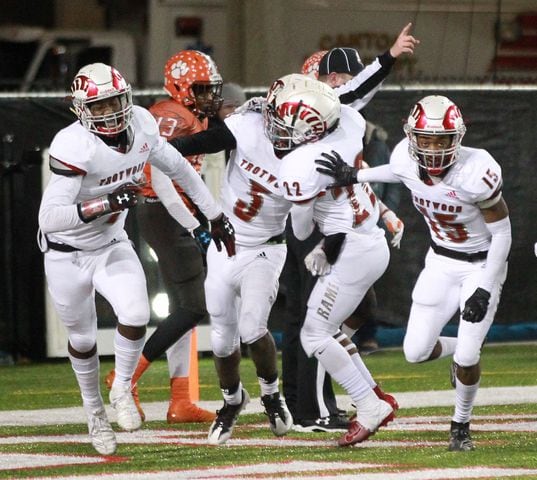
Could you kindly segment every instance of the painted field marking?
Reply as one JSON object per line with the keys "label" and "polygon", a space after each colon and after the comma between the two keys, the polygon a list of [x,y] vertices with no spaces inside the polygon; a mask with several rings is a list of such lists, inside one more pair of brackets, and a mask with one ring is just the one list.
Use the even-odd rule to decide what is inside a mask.
{"label": "painted field marking", "polygon": [[[98,480],[194,480],[244,480],[254,478],[266,480],[317,480],[321,478],[325,480],[434,480],[494,478],[522,477],[537,474],[537,470],[518,468],[469,467],[459,468],[414,470],[410,471],[402,469],[395,472],[374,472],[375,469],[384,468],[388,465],[345,462],[323,462],[293,461],[286,463],[267,463],[225,467],[159,472],[154,472],[107,474],[98,475]],[[95,480],[95,475],[71,476],[61,477],[62,480]],[[53,477],[40,477],[44,479]]]}
{"label": "painted field marking", "polygon": [[102,463],[107,461],[105,457],[64,455],[56,454],[32,454],[4,453],[0,452],[0,470],[7,470],[25,468],[61,466],[80,464],[89,464]]}
{"label": "painted field marking", "polygon": [[[277,480],[296,479],[298,473],[300,479],[347,480],[395,480],[406,479],[415,480],[499,478],[537,476],[537,470],[521,468],[502,468],[484,467],[410,470],[405,466],[389,464],[390,472],[381,471],[386,465],[345,462],[298,462],[258,464],[231,468],[224,467],[174,471],[107,474],[97,474],[98,480],[136,480],[207,479],[244,480],[248,478],[257,478],[265,480]],[[385,430],[400,431],[446,431],[446,441],[370,440],[353,448],[408,448],[445,447],[450,418],[446,416],[414,417],[399,417]],[[206,431],[198,431],[170,429],[152,430],[147,428],[134,432],[116,432],[118,444],[169,444],[203,448],[221,448],[207,445]],[[118,461],[118,457],[84,456],[45,454],[22,454],[0,453],[0,470],[17,469],[28,469],[79,464]],[[305,447],[321,447],[336,448],[335,439],[339,434],[334,435],[333,439],[300,438],[300,434],[292,432],[286,437],[276,438],[241,438],[241,428],[237,428],[236,436],[227,442],[226,447],[270,447],[274,448]],[[503,432],[526,431],[535,433],[537,429],[537,414],[506,414],[492,415],[475,415],[471,430]],[[0,445],[14,445],[44,443],[66,444],[70,443],[89,444],[88,434],[67,434],[63,435],[20,435],[0,436]],[[263,424],[243,424],[243,433],[261,428],[269,428]],[[84,480],[95,479],[96,475],[60,477],[64,480]]]}

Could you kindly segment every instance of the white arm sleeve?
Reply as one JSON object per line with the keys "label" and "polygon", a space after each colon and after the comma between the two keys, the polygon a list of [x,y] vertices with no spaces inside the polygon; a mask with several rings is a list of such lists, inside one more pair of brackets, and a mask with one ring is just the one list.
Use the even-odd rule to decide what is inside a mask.
{"label": "white arm sleeve", "polygon": [[485,224],[492,235],[490,248],[488,252],[487,259],[480,286],[490,293],[497,282],[505,266],[511,246],[511,226],[509,216],[498,221]]}
{"label": "white arm sleeve", "polygon": [[199,221],[194,217],[183,201],[181,197],[175,188],[170,178],[163,173],[156,167],[151,164],[151,180],[153,189],[171,216],[181,225],[188,230],[192,231],[200,225]]}
{"label": "white arm sleeve", "polygon": [[314,202],[311,201],[306,203],[294,204],[290,211],[293,231],[298,240],[302,241],[308,238],[314,230],[313,213],[313,208]]}
{"label": "white arm sleeve", "polygon": [[153,150],[149,161],[164,173],[178,183],[209,220],[213,220],[221,214],[222,210],[216,202],[201,177],[187,160],[161,137],[162,141],[158,148]]}
{"label": "white arm sleeve", "polygon": [[377,167],[362,169],[358,171],[357,176],[357,181],[360,183],[370,182],[389,183],[400,183],[400,179],[392,172],[390,164],[386,164]]}
{"label": "white arm sleeve", "polygon": [[39,212],[39,227],[43,233],[51,233],[63,231],[75,228],[83,223],[78,214],[76,199],[80,190],[82,180],[83,176],[63,176],[52,173],[48,184],[44,192]]}

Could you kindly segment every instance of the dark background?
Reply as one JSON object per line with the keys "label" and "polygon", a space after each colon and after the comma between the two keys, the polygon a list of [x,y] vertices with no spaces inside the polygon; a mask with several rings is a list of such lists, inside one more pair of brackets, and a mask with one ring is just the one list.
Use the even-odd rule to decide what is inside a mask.
{"label": "dark background", "polygon": [[[44,337],[45,320],[44,301],[44,278],[41,253],[36,246],[37,216],[41,194],[41,151],[48,147],[55,133],[76,119],[69,111],[69,102],[61,98],[0,99],[0,138],[2,145],[0,152],[0,226],[1,277],[0,300],[0,349],[10,353],[16,358],[22,356],[32,359],[42,359],[46,352]],[[439,91],[408,90],[402,91],[382,91],[377,94],[372,106],[366,108],[364,114],[368,120],[383,126],[389,132],[388,142],[391,148],[403,137],[402,125],[412,105],[421,97],[435,93],[447,94],[461,109],[468,128],[463,144],[487,149],[502,167],[504,180],[504,197],[510,209],[513,237],[509,271],[496,320],[497,325],[529,325],[534,322],[537,309],[537,261],[533,252],[537,236],[534,222],[537,215],[534,175],[537,144],[535,129],[537,122],[537,92],[493,89],[459,90],[443,89]],[[379,322],[386,327],[404,327],[410,307],[412,287],[422,267],[429,240],[429,235],[422,217],[414,210],[407,190],[403,189],[398,215],[406,225],[401,250],[393,249],[389,269],[376,285],[379,307]],[[143,258],[150,286],[158,283],[153,267]],[[133,240],[139,245],[134,215],[130,215],[128,225]],[[277,304],[271,319],[271,328],[280,330],[279,308]],[[148,107],[155,97],[137,96],[135,102]],[[103,305],[103,316],[109,315]]]}

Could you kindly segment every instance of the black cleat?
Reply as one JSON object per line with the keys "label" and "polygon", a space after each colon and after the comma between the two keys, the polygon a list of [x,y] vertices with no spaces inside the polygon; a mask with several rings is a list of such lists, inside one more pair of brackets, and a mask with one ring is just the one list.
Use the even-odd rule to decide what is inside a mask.
{"label": "black cleat", "polygon": [[294,426],[294,430],[300,432],[345,432],[348,430],[350,422],[346,416],[342,415],[330,415],[332,416],[321,417],[314,419],[304,419],[296,422]]}
{"label": "black cleat", "polygon": [[283,436],[293,427],[293,419],[285,403],[281,398],[279,392],[269,395],[265,395],[261,397],[261,402],[265,409],[265,413],[269,418],[270,427],[273,433],[277,436]]}
{"label": "black cleat", "polygon": [[452,421],[451,424],[450,435],[450,439],[448,449],[450,451],[470,451],[475,449],[474,445],[471,438],[469,430],[470,423],[460,423]]}
{"label": "black cleat", "polygon": [[248,393],[245,389],[242,389],[242,400],[240,404],[236,405],[231,405],[224,401],[224,405],[221,409],[217,411],[217,415],[210,428],[208,436],[209,443],[215,445],[224,444],[231,436],[235,423],[236,423],[240,413],[250,400]]}

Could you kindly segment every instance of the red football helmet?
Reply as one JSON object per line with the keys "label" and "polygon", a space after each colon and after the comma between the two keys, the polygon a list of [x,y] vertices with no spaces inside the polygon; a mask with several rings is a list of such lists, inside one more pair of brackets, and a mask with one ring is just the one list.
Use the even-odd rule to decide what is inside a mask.
{"label": "red football helmet", "polygon": [[[109,136],[113,136],[127,129],[132,119],[132,96],[131,87],[117,70],[111,66],[100,63],[95,63],[86,66],[79,70],[73,81],[71,86],[73,110],[84,127],[93,133]],[[98,103],[105,100],[114,103],[114,111],[110,112],[107,109],[105,113],[99,112]],[[92,110],[98,112],[93,114]]]}
{"label": "red football helmet", "polygon": [[[430,176],[439,176],[456,161],[460,147],[466,128],[459,108],[445,96],[432,95],[423,98],[413,106],[404,128],[405,132],[409,139],[409,154],[417,163],[420,168],[425,169]],[[447,143],[439,148],[440,143]]]}
{"label": "red football helmet", "polygon": [[311,76],[313,78],[318,79],[319,65],[321,60],[328,51],[329,50],[322,50],[314,53],[307,58],[302,66],[301,71],[303,75]]}
{"label": "red football helmet", "polygon": [[224,101],[221,95],[223,82],[216,65],[210,56],[195,50],[183,50],[170,58],[167,62],[164,69],[164,88],[170,96],[183,105],[191,109],[197,114],[208,116],[215,116]]}

